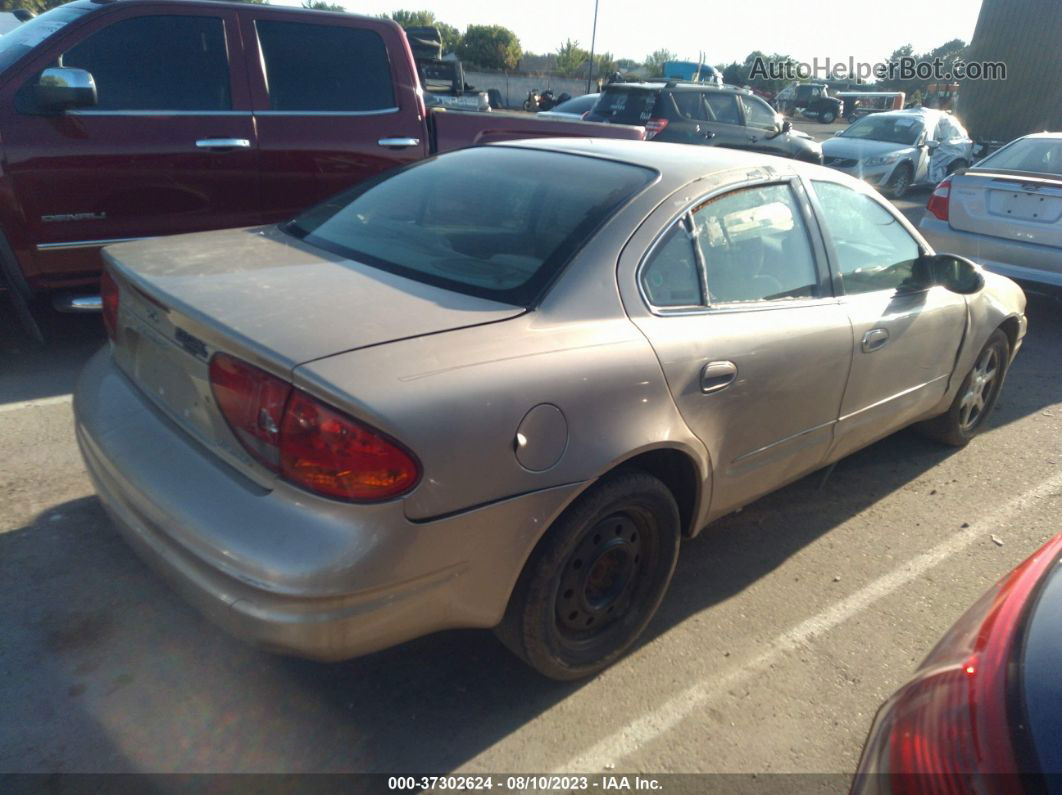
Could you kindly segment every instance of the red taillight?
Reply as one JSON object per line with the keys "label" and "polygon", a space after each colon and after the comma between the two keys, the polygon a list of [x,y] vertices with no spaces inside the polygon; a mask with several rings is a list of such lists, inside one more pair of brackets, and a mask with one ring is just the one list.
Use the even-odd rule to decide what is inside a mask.
{"label": "red taillight", "polygon": [[244,448],[259,461],[274,471],[279,471],[280,453],[280,429],[283,423],[283,413],[292,388],[289,383],[225,353],[216,353],[210,361],[209,376],[215,401],[229,426]]}
{"label": "red taillight", "polygon": [[926,659],[914,680],[899,691],[878,714],[866,746],[852,791],[858,793],[986,792],[1004,793],[1021,791],[1020,771],[1012,732],[1009,673],[1032,594],[1062,552],[1062,535],[1058,536],[994,586],[951,628]]}
{"label": "red taillight", "polygon": [[949,217],[950,190],[951,186],[951,177],[947,177],[941,182],[937,186],[930,197],[927,206],[927,210],[940,220],[948,221]]}
{"label": "red taillight", "polygon": [[668,125],[668,120],[664,118],[656,118],[654,119],[650,119],[645,123],[646,135],[646,140],[652,139],[654,137],[664,130]]}
{"label": "red taillight", "polygon": [[415,485],[419,477],[419,468],[414,458],[396,444],[351,418],[329,407],[306,393],[296,390],[288,405],[281,434],[281,473],[287,479],[312,491],[328,496],[357,501],[374,501],[387,499],[406,492]]}
{"label": "red taillight", "polygon": [[100,290],[102,305],[102,316],[104,325],[108,335],[112,340],[116,337],[118,321],[119,299],[119,289],[108,269],[104,269],[101,275]]}
{"label": "red taillight", "polygon": [[385,500],[409,491],[419,480],[419,466],[411,454],[369,427],[334,409],[285,381],[227,354],[217,353],[211,359],[209,371],[212,390],[219,409],[239,442],[255,459],[290,482],[319,494],[351,501],[362,502]]}

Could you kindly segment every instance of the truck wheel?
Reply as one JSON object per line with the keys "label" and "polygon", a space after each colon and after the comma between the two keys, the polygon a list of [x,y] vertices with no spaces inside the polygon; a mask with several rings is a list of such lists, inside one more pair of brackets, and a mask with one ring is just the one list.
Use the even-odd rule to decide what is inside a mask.
{"label": "truck wheel", "polygon": [[820,117],[820,121],[824,124],[831,124],[835,121],[837,117],[836,113],[832,110],[824,111]]}
{"label": "truck wheel", "polygon": [[989,338],[962,384],[952,404],[946,413],[923,423],[919,427],[924,434],[946,444],[957,447],[965,446],[984,426],[985,421],[995,406],[1005,377],[1009,358],[1009,340],[1002,330],[996,329]]}
{"label": "truck wheel", "polygon": [[508,648],[543,675],[557,680],[573,680],[593,674],[614,663],[631,647],[655,613],[670,583],[679,551],[680,517],[673,494],[659,479],[638,470],[610,474],[585,493],[562,514],[533,553],[521,575],[497,634]]}

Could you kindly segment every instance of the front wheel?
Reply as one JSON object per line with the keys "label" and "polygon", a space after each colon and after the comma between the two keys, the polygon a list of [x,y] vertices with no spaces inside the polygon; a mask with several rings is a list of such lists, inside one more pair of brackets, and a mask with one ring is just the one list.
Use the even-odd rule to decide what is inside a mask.
{"label": "front wheel", "polygon": [[966,445],[983,427],[985,421],[996,404],[1006,373],[1010,351],[1008,337],[997,328],[989,338],[962,384],[952,404],[946,413],[922,424],[920,429],[929,436],[946,444],[958,447]]}
{"label": "front wheel", "polygon": [[835,121],[837,117],[835,111],[829,110],[822,113],[820,120],[823,124],[831,124]]}
{"label": "front wheel", "polygon": [[890,179],[887,185],[887,190],[891,197],[895,199],[899,199],[904,197],[910,188],[913,177],[913,172],[909,164],[904,163],[897,168]]}
{"label": "front wheel", "polygon": [[670,582],[679,551],[680,517],[673,494],[659,479],[638,470],[610,474],[571,505],[549,531],[526,565],[496,633],[509,649],[545,676],[560,680],[571,680],[594,674],[618,660],[635,642],[656,611]]}

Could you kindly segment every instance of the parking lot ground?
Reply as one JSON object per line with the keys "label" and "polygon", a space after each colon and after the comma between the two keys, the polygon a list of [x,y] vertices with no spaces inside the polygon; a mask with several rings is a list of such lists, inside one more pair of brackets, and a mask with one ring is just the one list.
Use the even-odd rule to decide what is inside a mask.
{"label": "parking lot ground", "polygon": [[717,523],[684,546],[671,590],[641,645],[626,659],[591,681],[564,685],[542,679],[518,662],[485,631],[445,632],[358,660],[328,665],[272,656],[234,640],[201,618],[133,555],[108,521],[86,478],[73,438],[69,394],[81,361],[104,340],[96,318],[55,318],[50,345],[37,349],[18,343],[7,319],[0,326],[0,772],[601,772],[852,772],[877,704],[905,680],[941,634],[987,586],[1062,528],[1062,305],[1034,297],[1029,306],[1030,331],[986,433],[958,452],[904,430],[840,462],[829,477],[816,473]]}

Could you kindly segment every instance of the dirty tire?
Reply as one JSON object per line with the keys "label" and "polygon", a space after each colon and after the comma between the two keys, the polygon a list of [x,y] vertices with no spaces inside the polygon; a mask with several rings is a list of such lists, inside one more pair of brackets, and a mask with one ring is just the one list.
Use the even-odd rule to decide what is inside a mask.
{"label": "dirty tire", "polygon": [[547,532],[524,568],[501,624],[495,630],[500,640],[514,653],[545,676],[559,680],[573,680],[594,674],[620,659],[641,634],[659,606],[672,577],[680,545],[680,516],[673,494],[660,480],[637,469],[610,474],[578,498]]}
{"label": "dirty tire", "polygon": [[905,163],[896,170],[889,181],[887,186],[887,190],[890,196],[895,199],[900,199],[904,197],[910,188],[913,177],[913,171],[910,165]]}
{"label": "dirty tire", "polygon": [[928,436],[943,443],[958,447],[964,446],[983,428],[997,401],[1006,374],[1010,351],[1008,337],[997,328],[989,338],[963,382],[952,404],[947,412],[920,425],[920,430]]}
{"label": "dirty tire", "polygon": [[820,119],[821,123],[826,124],[831,124],[835,121],[837,117],[835,112],[831,110],[832,111],[826,111],[821,115]]}

